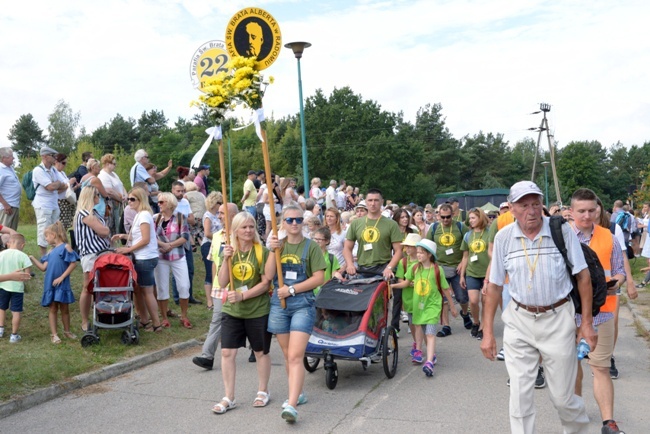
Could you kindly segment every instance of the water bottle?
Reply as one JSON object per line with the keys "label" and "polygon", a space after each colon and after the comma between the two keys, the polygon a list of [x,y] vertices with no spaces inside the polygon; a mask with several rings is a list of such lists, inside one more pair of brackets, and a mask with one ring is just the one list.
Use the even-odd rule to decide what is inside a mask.
{"label": "water bottle", "polygon": [[579,343],[577,347],[577,356],[578,360],[582,360],[588,355],[590,351],[590,347],[584,338],[582,338]]}

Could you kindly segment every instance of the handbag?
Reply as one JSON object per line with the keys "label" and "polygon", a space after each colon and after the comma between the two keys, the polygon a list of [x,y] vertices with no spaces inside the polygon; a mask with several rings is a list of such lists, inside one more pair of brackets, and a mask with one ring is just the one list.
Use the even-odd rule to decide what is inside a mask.
{"label": "handbag", "polygon": [[65,200],[69,203],[75,206],[77,202],[77,198],[76,194],[70,185],[69,185],[66,191]]}

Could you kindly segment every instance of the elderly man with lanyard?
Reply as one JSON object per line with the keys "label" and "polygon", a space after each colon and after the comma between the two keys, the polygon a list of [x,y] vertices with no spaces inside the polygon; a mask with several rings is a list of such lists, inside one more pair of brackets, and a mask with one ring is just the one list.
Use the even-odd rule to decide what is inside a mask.
{"label": "elderly man with lanyard", "polygon": [[383,197],[381,191],[377,189],[370,189],[366,196],[365,203],[368,212],[366,216],[358,218],[351,222],[347,232],[343,252],[346,264],[346,271],[348,275],[353,276],[357,274],[357,270],[354,265],[353,250],[356,241],[358,243],[357,260],[360,274],[381,274],[387,279],[394,279],[394,271],[402,255],[402,245],[403,238],[396,221],[382,216]]}
{"label": "elderly man with lanyard", "polygon": [[[588,362],[593,373],[593,392],[601,413],[602,423],[602,434],[615,434],[622,433],[613,418],[614,400],[614,388],[612,379],[610,375],[610,362],[614,349],[614,340],[615,328],[614,313],[617,303],[616,290],[621,287],[625,280],[625,273],[623,256],[621,247],[610,230],[596,224],[600,218],[600,209],[597,202],[597,195],[590,189],[582,188],[575,191],[571,199],[571,211],[574,219],[573,224],[574,230],[580,242],[590,246],[595,252],[605,271],[607,282],[616,282],[609,289],[606,303],[600,308],[600,312],[593,319],[593,325],[598,328],[598,342],[589,354]],[[576,386],[576,392],[581,395],[583,374],[581,363],[578,361],[578,372]],[[576,322],[579,326],[582,320],[581,315],[577,313]]]}
{"label": "elderly man with lanyard", "polygon": [[584,337],[591,348],[596,348],[597,336],[592,324],[592,292],[590,275],[576,234],[569,225],[561,225],[569,259],[573,266],[572,272],[576,277],[582,305],[582,323],[578,330],[576,339],[575,309],[569,295],[572,285],[565,263],[552,238],[548,218],[542,216],[542,192],[536,184],[530,181],[521,181],[511,187],[509,199],[511,212],[516,220],[499,231],[495,237],[487,295],[484,300],[484,338],[480,345],[485,358],[495,360],[497,349],[493,328],[495,315],[507,273],[510,279],[509,290],[513,300],[503,311],[505,360],[510,380],[510,423],[512,433],[535,433],[534,385],[540,354],[545,361],[549,392],[565,433],[589,433],[589,421],[583,399],[574,393],[577,374],[577,341]]}

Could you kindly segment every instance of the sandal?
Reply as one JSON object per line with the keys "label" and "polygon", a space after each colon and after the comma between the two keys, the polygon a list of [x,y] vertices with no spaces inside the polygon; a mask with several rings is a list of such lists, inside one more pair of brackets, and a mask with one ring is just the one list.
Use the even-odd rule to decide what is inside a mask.
{"label": "sandal", "polygon": [[[227,412],[229,410],[236,408],[237,403],[236,405],[235,399],[231,401],[228,397],[224,397],[221,401],[213,406],[212,411],[217,414],[223,414]],[[224,401],[226,404],[225,406],[223,403]]]}
{"label": "sandal", "polygon": [[152,322],[151,320],[146,323],[144,323],[140,322],[139,325],[140,328],[147,332],[151,332],[153,331],[153,327]]}
{"label": "sandal", "polygon": [[162,329],[163,326],[161,325],[157,326],[152,326],[152,327],[151,331],[155,333],[162,333],[163,330]]}
{"label": "sandal", "polygon": [[265,407],[268,403],[270,399],[270,393],[265,392],[261,391],[258,391],[256,397],[253,402],[253,407]]}
{"label": "sandal", "polygon": [[170,322],[168,322],[170,321],[166,319],[161,322],[161,326],[164,328],[170,328],[171,326]]}
{"label": "sandal", "polygon": [[61,344],[62,341],[61,340],[58,335],[54,334],[56,335],[51,335],[51,342],[54,344]]}
{"label": "sandal", "polygon": [[182,318],[180,321],[181,325],[185,328],[190,329],[194,328],[193,327],[190,321],[186,318]]}
{"label": "sandal", "polygon": [[77,339],[77,336],[73,333],[69,331],[64,331],[63,333],[66,338],[73,339]]}
{"label": "sandal", "polygon": [[167,317],[172,318],[178,318],[178,314],[177,314],[170,309],[167,312]]}

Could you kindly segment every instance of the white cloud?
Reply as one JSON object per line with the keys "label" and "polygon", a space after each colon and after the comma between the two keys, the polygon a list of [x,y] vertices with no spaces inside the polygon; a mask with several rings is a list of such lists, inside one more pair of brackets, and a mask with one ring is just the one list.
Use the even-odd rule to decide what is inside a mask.
{"label": "white cloud", "polygon": [[[350,86],[354,92],[378,102],[385,110],[400,111],[412,122],[419,107],[440,101],[451,132],[458,137],[483,131],[502,133],[512,142],[533,134],[525,129],[540,124],[539,116],[526,116],[541,102],[552,103],[551,125],[560,144],[582,139],[599,140],[606,146],[620,140],[628,146],[650,140],[646,65],[650,56],[650,44],[644,20],[650,10],[647,2],[544,2],[540,0],[446,1],[296,1],[270,0],[255,3],[273,14],[280,24],[284,43],[304,39],[314,44],[305,52],[301,65],[305,98],[321,87],[327,96],[336,87]],[[236,11],[251,4],[243,1],[217,2],[203,0],[157,1],[109,0],[98,2],[59,1],[44,3],[31,1],[11,2],[0,10],[0,94],[0,144],[19,115],[31,112],[44,130],[47,126],[47,116],[61,98],[82,114],[82,122],[90,132],[117,114],[138,119],[143,110],[163,110],[172,123],[180,116],[188,118],[194,114],[188,103],[196,97],[188,72],[190,58],[198,46],[210,39],[223,39],[227,21]],[[264,106],[277,117],[298,112],[297,64],[290,50],[285,50],[267,72],[277,79],[268,91]]]}

